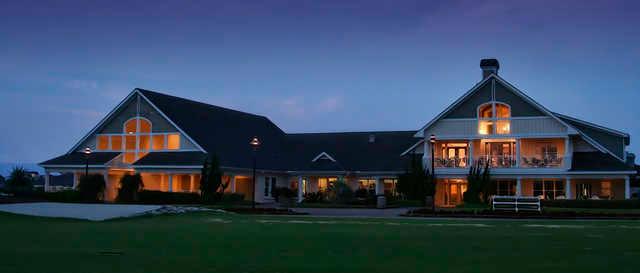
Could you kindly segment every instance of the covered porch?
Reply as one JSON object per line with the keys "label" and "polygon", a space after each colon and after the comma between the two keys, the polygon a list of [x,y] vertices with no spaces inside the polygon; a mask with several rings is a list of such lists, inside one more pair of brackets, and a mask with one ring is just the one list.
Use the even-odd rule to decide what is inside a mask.
{"label": "covered porch", "polygon": [[354,192],[359,191],[363,191],[368,194],[379,195],[397,195],[396,186],[398,180],[397,175],[371,176],[355,176],[331,174],[323,174],[321,175],[306,175],[292,176],[290,186],[291,189],[297,192],[297,198],[298,202],[302,202],[304,199],[304,195],[308,193],[325,192],[331,188],[333,184],[340,180],[344,181]]}

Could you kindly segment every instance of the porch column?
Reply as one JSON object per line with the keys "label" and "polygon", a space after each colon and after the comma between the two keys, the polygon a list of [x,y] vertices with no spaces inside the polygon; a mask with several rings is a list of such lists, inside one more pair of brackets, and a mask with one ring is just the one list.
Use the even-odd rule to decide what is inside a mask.
{"label": "porch column", "polygon": [[[516,139],[516,158],[515,163],[516,161],[516,167],[520,168],[521,154],[521,139]],[[520,181],[519,179],[518,181]]]}
{"label": "porch column", "polygon": [[302,176],[298,176],[298,187],[297,191],[298,203],[302,202],[303,200],[303,189],[304,185],[303,184],[304,180]]}
{"label": "porch column", "polygon": [[44,191],[47,192],[50,190],[50,175],[48,171],[45,171],[44,178]]}
{"label": "porch column", "polygon": [[625,176],[625,182],[624,187],[625,185],[625,199],[630,199],[631,197],[630,184],[630,180],[629,176]]}
{"label": "porch column", "polygon": [[230,178],[230,189],[232,193],[236,193],[236,177],[235,175],[231,175]]}
{"label": "porch column", "polygon": [[194,192],[195,190],[195,175],[191,174],[190,175],[190,192]]}
{"label": "porch column", "polygon": [[517,177],[516,190],[516,196],[521,196],[522,194],[522,181],[521,183],[522,178],[521,177]]}
{"label": "porch column", "polygon": [[468,141],[468,154],[467,156],[468,160],[467,167],[472,166],[474,165],[473,158],[473,141],[472,139]]}
{"label": "porch column", "polygon": [[572,160],[573,149],[570,137],[566,137],[568,138],[565,138],[565,152],[563,160],[563,167],[566,169],[570,169]]}
{"label": "porch column", "polygon": [[566,199],[575,199],[571,197],[573,196],[572,195],[571,178],[567,176],[565,184],[565,189]]}
{"label": "porch column", "polygon": [[73,184],[72,188],[75,190],[77,189],[79,182],[79,176],[77,172],[73,172]]}
{"label": "porch column", "polygon": [[382,179],[380,177],[376,177],[375,180],[375,191],[376,195],[384,194],[384,185]]}
{"label": "porch column", "polygon": [[[423,167],[430,170],[431,168],[431,160],[433,160],[431,157],[431,145],[429,141],[429,136],[426,136],[425,134],[425,139],[423,143],[424,148],[423,159]],[[432,172],[434,171],[432,170],[431,170]]]}
{"label": "porch column", "polygon": [[105,187],[103,199],[105,201],[110,200],[110,191],[111,187],[108,175],[108,171],[103,171],[103,176],[105,183]]}
{"label": "porch column", "polygon": [[173,190],[173,174],[168,174],[168,192],[172,192]]}

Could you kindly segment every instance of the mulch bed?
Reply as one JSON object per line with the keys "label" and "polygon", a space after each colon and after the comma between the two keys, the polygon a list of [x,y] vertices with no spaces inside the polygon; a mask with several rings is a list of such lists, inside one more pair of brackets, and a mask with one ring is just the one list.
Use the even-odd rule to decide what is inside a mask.
{"label": "mulch bed", "polygon": [[551,212],[547,211],[537,212],[526,211],[526,212],[501,211],[483,210],[474,212],[464,211],[449,211],[445,210],[437,211],[433,211],[425,209],[416,209],[400,216],[413,217],[435,217],[458,218],[483,218],[506,219],[604,219],[609,219],[640,220],[640,214],[634,213],[616,213],[594,212],[581,212],[573,211]]}
{"label": "mulch bed", "polygon": [[250,208],[241,207],[237,208],[225,208],[224,210],[241,214],[253,214],[276,215],[306,215],[309,213],[296,212],[290,209],[278,208],[256,208],[254,209]]}

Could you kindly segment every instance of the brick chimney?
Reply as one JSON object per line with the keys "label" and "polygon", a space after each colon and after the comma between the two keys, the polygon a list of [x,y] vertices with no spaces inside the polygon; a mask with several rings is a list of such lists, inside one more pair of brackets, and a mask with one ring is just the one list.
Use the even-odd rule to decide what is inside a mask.
{"label": "brick chimney", "polygon": [[482,70],[482,79],[486,78],[492,74],[498,75],[499,65],[499,63],[497,59],[482,59],[480,62],[480,66]]}

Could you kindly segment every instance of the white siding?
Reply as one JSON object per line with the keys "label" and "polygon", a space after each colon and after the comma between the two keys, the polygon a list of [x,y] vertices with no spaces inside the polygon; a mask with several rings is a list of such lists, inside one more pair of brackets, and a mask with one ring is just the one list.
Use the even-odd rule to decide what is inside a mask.
{"label": "white siding", "polygon": [[[567,133],[566,127],[551,117],[534,117],[530,118],[511,118],[511,135],[499,135],[502,136],[540,136],[563,135]],[[442,119],[435,124],[424,133],[427,139],[429,135],[434,134],[440,138],[450,138],[481,137],[477,134],[478,128],[478,123],[476,119]]]}

